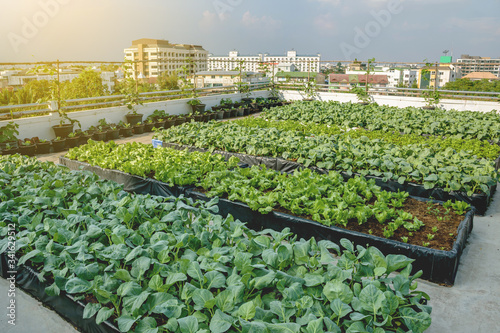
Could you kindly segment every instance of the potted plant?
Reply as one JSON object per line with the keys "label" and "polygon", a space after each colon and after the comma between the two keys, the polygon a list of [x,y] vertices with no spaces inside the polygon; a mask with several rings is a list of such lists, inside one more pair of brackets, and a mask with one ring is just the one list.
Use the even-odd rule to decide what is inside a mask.
{"label": "potted plant", "polygon": [[434,110],[439,103],[440,101],[440,94],[438,91],[434,90],[428,90],[424,92],[423,91],[422,95],[426,103],[426,105],[421,108],[429,110]]}
{"label": "potted plant", "polygon": [[164,128],[165,124],[165,119],[161,118],[160,118],[156,120],[155,126],[157,129],[161,129]]}
{"label": "potted plant", "polygon": [[16,135],[19,135],[19,130],[18,132],[19,124],[16,123],[12,121],[5,125],[1,127],[0,128],[0,149],[4,151],[7,147],[8,144],[10,148],[16,147],[17,149],[18,144]]}
{"label": "potted plant", "polygon": [[132,126],[134,126],[138,124],[136,123],[142,122],[143,114],[138,114],[134,108],[132,111],[127,114],[126,115],[126,121]]}
{"label": "potted plant", "polygon": [[191,107],[192,109],[192,113],[198,112],[201,113],[205,112],[205,110],[206,104],[203,104],[199,99],[195,97],[187,102]]}
{"label": "potted plant", "polygon": [[144,127],[144,131],[147,132],[152,132],[152,130],[155,126],[155,124],[152,118],[148,118],[145,123]]}
{"label": "potted plant", "polygon": [[84,131],[80,134],[79,139],[79,145],[87,144],[89,139],[93,138],[92,137],[92,133],[91,135],[88,131]]}
{"label": "potted plant", "polygon": [[36,144],[36,153],[39,154],[46,154],[50,153],[51,144],[50,141],[48,141],[44,139],[40,139]]}
{"label": "potted plant", "polygon": [[66,139],[66,148],[73,148],[78,146],[79,144],[80,139],[75,132],[71,132]]}
{"label": "potted plant", "polygon": [[19,149],[18,147],[17,140],[15,146],[13,146],[9,143],[6,143],[3,149],[2,150],[2,155],[11,155],[19,153]]}
{"label": "potted plant", "polygon": [[244,110],[242,106],[239,106],[239,108],[237,108],[236,116],[238,117],[242,117],[244,114]]}
{"label": "potted plant", "polygon": [[115,124],[110,124],[110,128],[108,130],[106,134],[106,139],[109,140],[114,140],[119,139],[119,135],[120,131]]}
{"label": "potted plant", "polygon": [[350,90],[352,93],[356,94],[358,101],[358,103],[364,105],[368,105],[372,100],[371,94],[370,96],[367,91],[367,90],[361,87],[357,86],[358,87],[355,87]]}
{"label": "potted plant", "polygon": [[106,131],[110,128],[110,124],[108,124],[105,118],[103,118],[98,120],[99,127],[102,131]]}
{"label": "potted plant", "polygon": [[166,121],[165,122],[164,128],[167,129],[173,126],[175,126],[175,118],[171,117],[167,117]]}
{"label": "potted plant", "polygon": [[106,139],[106,131],[102,126],[98,126],[96,130],[92,136],[92,139],[96,141],[105,141]]}
{"label": "potted plant", "polygon": [[65,150],[66,138],[56,137],[52,142],[53,151],[55,152],[59,152]]}
{"label": "potted plant", "polygon": [[22,155],[31,156],[35,156],[36,152],[36,144],[30,140],[26,139],[24,141],[20,142],[19,149],[19,153]]}
{"label": "potted plant", "polygon": [[133,131],[130,123],[125,123],[122,121],[121,120],[118,124],[119,132],[120,135],[124,137],[129,137],[133,135]]}
{"label": "potted plant", "polygon": [[59,109],[60,121],[59,125],[56,125],[52,126],[53,129],[56,137],[66,138],[69,134],[73,132],[75,122],[77,124],[80,129],[81,125],[79,121],[68,117],[66,112]]}
{"label": "potted plant", "polygon": [[141,123],[143,122],[138,122],[137,124],[133,126],[133,130],[134,134],[143,134],[144,132],[144,124]]}
{"label": "potted plant", "polygon": [[224,117],[224,110],[220,109],[217,109],[219,110],[215,110],[217,111],[213,113],[217,114],[216,115],[216,119],[223,119]]}
{"label": "potted plant", "polygon": [[203,121],[203,115],[201,113],[197,112],[195,113],[194,114],[194,119],[196,122],[200,122]]}

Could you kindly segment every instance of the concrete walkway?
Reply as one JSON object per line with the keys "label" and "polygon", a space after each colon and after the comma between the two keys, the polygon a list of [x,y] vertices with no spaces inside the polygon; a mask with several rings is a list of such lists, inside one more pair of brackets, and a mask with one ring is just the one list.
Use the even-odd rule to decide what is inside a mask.
{"label": "concrete walkway", "polygon": [[[418,289],[428,293],[432,300],[428,303],[433,307],[432,318],[432,326],[425,332],[432,333],[491,333],[500,332],[500,193],[496,192],[485,216],[475,216],[473,229],[461,259],[454,287],[447,287],[420,280]],[[17,326],[10,328],[5,315],[0,316],[0,332],[17,332],[21,333],[36,332],[40,333],[49,332],[77,332],[55,313],[45,308],[36,300],[18,290],[17,297],[19,301]],[[6,310],[8,285],[6,280],[0,279],[0,308],[3,314]],[[135,141],[151,144],[152,133],[149,133],[115,141],[121,143]],[[60,156],[65,154],[63,152],[38,156],[39,160],[57,162]]]}

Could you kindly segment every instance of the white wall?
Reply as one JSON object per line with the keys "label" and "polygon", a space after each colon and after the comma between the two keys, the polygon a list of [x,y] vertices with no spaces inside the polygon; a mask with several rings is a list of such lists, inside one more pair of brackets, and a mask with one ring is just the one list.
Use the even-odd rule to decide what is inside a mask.
{"label": "white wall", "polygon": [[[495,102],[462,100],[444,99],[439,102],[439,107],[447,110],[470,111],[489,112],[493,110],[500,111],[500,103]],[[418,97],[390,96],[373,95],[374,101],[381,105],[386,105],[400,107],[402,108],[411,106],[416,107],[421,107],[426,105],[425,99]],[[351,93],[320,92],[319,95],[318,100],[329,101],[338,101],[343,103],[348,102],[358,102],[356,95]],[[282,98],[289,100],[300,100],[304,98],[301,92],[295,91],[281,91]]]}
{"label": "white wall", "polygon": [[[19,135],[16,136],[20,139],[36,137],[49,140],[56,138],[55,137],[52,126],[59,124],[60,120],[58,113],[55,112],[45,116],[16,119],[15,122],[19,124]],[[113,107],[83,111],[77,111],[69,113],[69,118],[79,120],[83,131],[92,126],[98,126],[98,120],[104,118],[109,123],[118,123],[126,120],[125,116],[129,111],[126,106]],[[144,114],[143,120],[156,110],[165,110],[167,114],[174,115],[183,114],[187,114],[191,112],[191,106],[187,104],[188,99],[173,100],[160,102],[146,103],[142,106],[136,107],[138,113]],[[240,101],[243,96],[239,93],[231,93],[233,94],[216,95],[198,98],[205,104],[208,111],[212,106],[219,105],[222,98],[230,98],[234,101]],[[252,98],[261,97],[268,97],[269,91],[258,91],[252,93]],[[0,127],[5,125],[10,121],[0,121]]]}

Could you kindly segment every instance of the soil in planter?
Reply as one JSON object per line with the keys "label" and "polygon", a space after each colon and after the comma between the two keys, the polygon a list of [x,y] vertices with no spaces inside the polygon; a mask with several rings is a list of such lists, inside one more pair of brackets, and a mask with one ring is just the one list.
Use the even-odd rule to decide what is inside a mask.
{"label": "soil in planter", "polygon": [[[402,242],[401,237],[408,237],[407,243],[410,244],[421,246],[425,243],[430,243],[427,247],[432,249],[448,251],[452,250],[457,234],[458,227],[463,220],[465,216],[456,214],[452,211],[445,215],[446,208],[436,203],[428,203],[411,198],[407,198],[402,208],[400,208],[417,218],[425,224],[419,231],[415,231],[411,233],[403,227],[399,227],[389,239]],[[341,225],[331,225],[333,226],[384,238],[383,231],[385,224],[381,224],[373,217],[366,222],[360,225],[356,219],[351,219],[345,228]],[[297,215],[288,210],[278,206],[273,210],[280,212],[310,220],[313,220],[311,215]],[[205,194],[209,191],[197,186],[196,191]],[[437,227],[437,233],[432,232],[432,227]],[[434,235],[432,240],[427,239],[429,234]],[[446,217],[440,221],[437,218],[437,216]],[[227,200],[227,194],[220,197]]]}

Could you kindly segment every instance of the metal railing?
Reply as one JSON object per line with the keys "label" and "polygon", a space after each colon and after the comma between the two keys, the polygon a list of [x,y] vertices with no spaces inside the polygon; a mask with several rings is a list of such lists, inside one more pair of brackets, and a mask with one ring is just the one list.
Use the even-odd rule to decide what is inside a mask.
{"label": "metal railing", "polygon": [[[145,103],[178,99],[200,97],[225,94],[238,93],[240,88],[238,85],[229,85],[231,86],[211,87],[181,90],[183,89],[163,91],[143,92],[138,94],[141,102]],[[92,97],[76,99],[64,100],[60,109],[64,111],[72,111],[97,108],[102,108],[125,105],[125,95],[111,95],[109,96]],[[14,105],[0,106],[0,120],[5,119],[12,119],[25,116],[44,115],[57,111],[57,102],[53,101],[48,102]],[[249,84],[249,92],[268,89],[271,84],[267,83],[255,83]]]}

